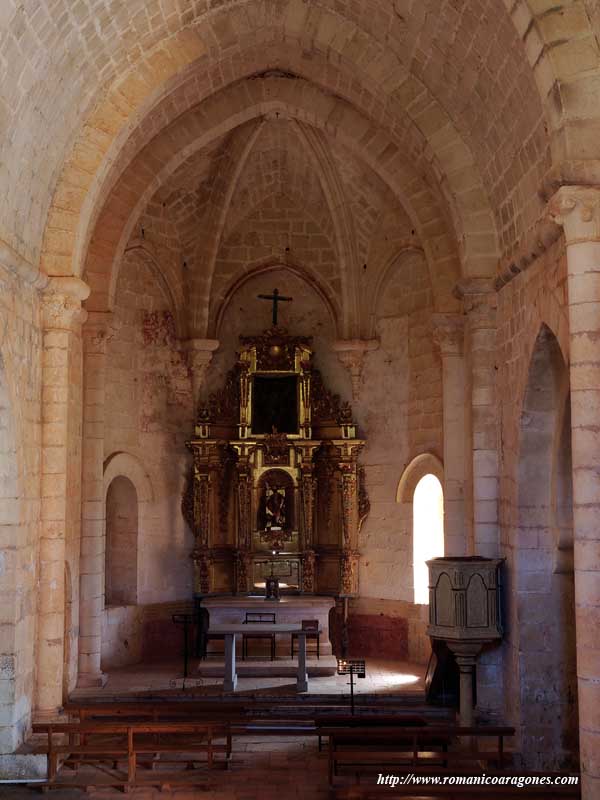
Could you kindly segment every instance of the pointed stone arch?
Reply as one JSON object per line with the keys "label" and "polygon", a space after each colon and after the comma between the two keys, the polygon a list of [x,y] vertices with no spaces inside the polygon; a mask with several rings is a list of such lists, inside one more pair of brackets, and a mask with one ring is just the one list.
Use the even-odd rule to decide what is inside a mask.
{"label": "pointed stone arch", "polygon": [[517,703],[514,712],[520,724],[520,748],[528,767],[538,769],[576,767],[578,760],[578,734],[574,580],[572,552],[572,506],[569,398],[569,372],[557,338],[547,325],[542,324],[532,348],[527,382],[522,403],[517,477],[517,524],[509,552],[513,585],[508,594],[511,622],[507,638],[514,669],[508,679],[517,681],[512,691]]}
{"label": "pointed stone arch", "polygon": [[232,280],[221,298],[215,303],[209,319],[209,334],[218,340],[220,327],[230,301],[237,291],[248,281],[260,275],[281,269],[287,270],[307,283],[317,294],[322,300],[330,315],[332,322],[336,329],[339,329],[339,307],[325,285],[315,273],[307,267],[296,264],[291,258],[274,258],[255,265],[249,264],[247,270],[241,275],[236,277]]}

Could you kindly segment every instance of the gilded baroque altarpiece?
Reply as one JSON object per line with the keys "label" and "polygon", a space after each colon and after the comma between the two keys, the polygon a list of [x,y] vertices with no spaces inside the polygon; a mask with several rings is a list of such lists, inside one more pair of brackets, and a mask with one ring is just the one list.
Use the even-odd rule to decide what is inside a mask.
{"label": "gilded baroque altarpiece", "polygon": [[194,534],[193,559],[195,594],[232,593],[262,593],[267,576],[278,576],[282,592],[327,594],[345,598],[358,595],[358,534],[369,507],[358,457],[366,441],[358,438],[350,405],[326,389],[319,372],[312,367],[311,339],[292,336],[278,326],[256,337],[242,337],[238,361],[228,374],[223,389],[210,395],[207,405],[199,411],[193,439],[186,443],[193,456],[193,472],[183,500],[183,513]]}

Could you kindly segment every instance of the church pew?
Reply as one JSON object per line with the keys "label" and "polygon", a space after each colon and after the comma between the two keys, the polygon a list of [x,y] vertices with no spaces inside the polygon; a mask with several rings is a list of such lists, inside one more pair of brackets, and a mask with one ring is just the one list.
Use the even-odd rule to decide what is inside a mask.
{"label": "church pew", "polygon": [[[89,721],[64,723],[34,723],[32,732],[46,734],[47,742],[44,747],[38,748],[37,752],[47,754],[47,786],[64,785],[95,785],[95,778],[87,775],[78,780],[76,775],[65,776],[59,772],[59,764],[72,766],[76,774],[82,764],[104,769],[107,763],[112,764],[111,785],[136,786],[138,781],[138,768],[146,756],[150,756],[149,763],[153,767],[160,758],[160,764],[169,763],[172,754],[183,755],[182,765],[191,764],[206,759],[207,766],[211,768],[216,764],[228,765],[232,750],[232,741],[229,726],[221,723],[163,722],[110,722]],[[114,773],[119,762],[127,763],[127,775]],[[106,774],[100,776],[99,785],[106,785]],[[162,784],[165,775],[159,775],[155,784]],[[152,781],[146,776],[141,781],[145,784]],[[217,758],[222,753],[224,760]],[[177,779],[176,773],[172,778]]]}
{"label": "church pew", "polygon": [[427,726],[428,722],[424,716],[406,712],[388,713],[363,709],[360,713],[350,714],[338,714],[320,713],[315,718],[315,723],[317,730],[319,751],[322,751],[322,740],[324,735],[324,729],[335,728],[344,731],[359,727],[423,727]]}
{"label": "church pew", "polygon": [[[372,726],[364,726],[320,728],[320,734],[329,738],[328,761],[330,786],[341,768],[351,767],[356,774],[378,772],[392,768],[412,772],[420,768],[441,767],[455,767],[467,763],[470,768],[479,769],[482,762],[488,766],[497,765],[501,770],[505,765],[504,737],[514,736],[514,728],[503,726],[476,726],[470,727],[430,725],[421,727],[401,726]],[[475,749],[469,745],[473,739],[496,739],[497,748],[489,750]],[[451,743],[466,737],[469,747],[454,751],[450,749]]]}

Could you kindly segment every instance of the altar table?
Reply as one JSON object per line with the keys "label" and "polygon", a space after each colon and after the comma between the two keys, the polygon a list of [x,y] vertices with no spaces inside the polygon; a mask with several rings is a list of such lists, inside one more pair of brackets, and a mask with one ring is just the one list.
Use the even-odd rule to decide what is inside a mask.
{"label": "altar table", "polygon": [[[296,634],[298,638],[297,692],[308,692],[308,676],[306,664],[307,657],[306,642],[307,635],[314,635],[315,630],[307,630],[296,624],[258,624],[254,623],[250,625],[244,624],[229,625],[225,624],[211,625],[208,630],[208,634],[223,635],[225,640],[225,670],[223,686],[225,692],[234,692],[237,684],[236,661],[236,636],[249,633],[282,634]],[[321,633],[320,626],[317,632]]]}

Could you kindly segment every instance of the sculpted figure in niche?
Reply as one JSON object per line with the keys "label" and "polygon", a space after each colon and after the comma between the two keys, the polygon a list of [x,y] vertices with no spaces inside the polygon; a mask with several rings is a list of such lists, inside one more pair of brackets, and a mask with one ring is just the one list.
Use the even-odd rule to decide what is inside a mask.
{"label": "sculpted figure in niche", "polygon": [[285,489],[281,487],[277,488],[271,488],[267,483],[265,493],[265,528],[268,530],[284,530],[286,519],[286,504]]}

